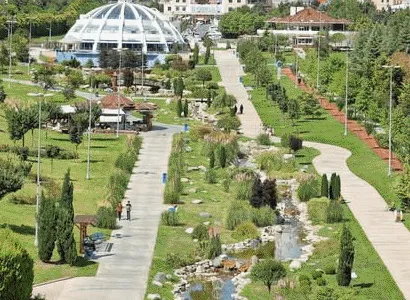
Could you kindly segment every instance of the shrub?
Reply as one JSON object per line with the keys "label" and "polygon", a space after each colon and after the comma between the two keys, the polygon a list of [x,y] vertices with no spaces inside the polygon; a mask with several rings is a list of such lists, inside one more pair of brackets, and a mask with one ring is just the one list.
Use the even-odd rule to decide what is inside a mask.
{"label": "shrub", "polygon": [[241,251],[232,253],[232,256],[235,256],[236,258],[247,259],[251,259],[251,257],[255,255],[256,256],[260,259],[265,259],[274,258],[275,254],[275,242],[268,242],[261,245],[255,249],[251,248]]}
{"label": "shrub", "polygon": [[270,136],[267,134],[259,134],[256,139],[257,143],[260,145],[271,145],[271,143]]}
{"label": "shrub", "polygon": [[252,222],[258,227],[264,227],[268,226],[273,225],[276,223],[276,214],[274,210],[267,206],[265,206],[258,209],[259,208],[251,208],[251,209],[250,213]]}
{"label": "shrub", "polygon": [[283,134],[281,138],[281,146],[285,148],[290,148],[290,139],[291,135],[289,134]]}
{"label": "shrub", "polygon": [[120,200],[121,201],[124,197],[125,191],[126,191],[129,179],[129,174],[128,174],[124,171],[118,169],[114,171],[114,172],[110,177],[109,184],[108,182],[109,190],[109,199],[113,207],[114,208]]}
{"label": "shrub", "polygon": [[319,278],[320,278],[324,275],[323,274],[321,271],[315,270],[311,273],[313,279],[316,280]]}
{"label": "shrub", "polygon": [[324,222],[327,220],[327,209],[329,205],[329,201],[330,200],[325,197],[320,197],[322,198],[315,198],[311,199],[308,203],[308,211],[309,217],[312,221],[315,224],[319,223]]}
{"label": "shrub", "polygon": [[249,220],[250,219],[248,207],[247,203],[242,202],[238,201],[234,201],[229,208],[228,211],[226,223],[226,227],[230,230],[232,230],[240,224],[245,222]]}
{"label": "shrub", "polygon": [[171,252],[173,253],[167,253],[166,256],[166,262],[172,266],[174,268],[178,268],[187,266],[192,264],[195,263],[196,260],[194,256],[190,254],[175,253]]}
{"label": "shrub", "polygon": [[196,226],[193,231],[192,236],[193,239],[198,239],[198,241],[208,240],[209,238],[208,227],[203,224],[200,224]]}
{"label": "shrub", "polygon": [[211,169],[214,168],[215,164],[215,154],[213,150],[210,152],[209,159],[209,166]]}
{"label": "shrub", "polygon": [[298,279],[299,283],[306,282],[307,282],[309,286],[311,283],[310,277],[309,276],[305,274],[301,274]]}
{"label": "shrub", "polygon": [[179,220],[178,213],[173,211],[164,211],[163,213],[162,211],[161,218],[162,224],[168,226],[178,226],[179,224]]}
{"label": "shrub", "polygon": [[375,136],[376,139],[378,143],[381,148],[388,148],[389,146],[388,134],[384,133],[377,133]]}
{"label": "shrub", "polygon": [[199,125],[192,126],[189,132],[191,139],[194,141],[205,138],[203,137],[213,131],[213,129],[210,125],[206,124],[197,124]]}
{"label": "shrub", "polygon": [[36,204],[36,199],[37,201],[36,195],[27,194],[23,194],[17,195],[18,194],[14,194],[10,196],[10,202],[14,203],[15,204],[32,205]]}
{"label": "shrub", "polygon": [[373,123],[365,122],[365,125],[364,123],[365,130],[368,135],[372,134],[374,130],[374,126]]}
{"label": "shrub", "polygon": [[344,224],[341,236],[340,242],[340,246],[339,265],[338,265],[336,278],[339,286],[349,286],[351,279],[351,273],[354,260],[354,256],[355,252],[353,241],[353,237],[349,228]]}
{"label": "shrub", "polygon": [[248,180],[243,180],[239,181],[237,185],[236,184],[236,189],[235,193],[236,199],[241,200],[248,200],[251,196],[252,192],[252,188],[254,180],[252,179],[246,179]]}
{"label": "shrub", "polygon": [[38,255],[41,261],[48,262],[51,258],[55,247],[56,235],[56,213],[55,200],[44,196],[43,192],[41,203],[40,201],[38,216]]}
{"label": "shrub", "polygon": [[325,273],[325,274],[329,275],[333,275],[336,274],[336,267],[334,263],[329,263],[325,265],[323,269]]}
{"label": "shrub", "polygon": [[227,132],[229,132],[232,130],[238,130],[241,124],[239,118],[236,116],[222,116],[217,122],[216,127],[220,129],[222,129]]}
{"label": "shrub", "polygon": [[253,281],[261,281],[268,289],[270,294],[272,284],[282,278],[286,276],[286,270],[282,263],[278,261],[272,259],[268,259],[260,262],[252,267],[251,273],[251,277]]}
{"label": "shrub", "polygon": [[257,228],[252,222],[248,221],[241,224],[236,227],[232,234],[232,237],[237,240],[252,239],[257,237],[261,235],[260,234]]}
{"label": "shrub", "polygon": [[339,201],[335,200],[336,201],[330,201],[326,211],[326,222],[329,223],[337,223],[342,221],[343,219],[343,209]]}
{"label": "shrub", "polygon": [[103,207],[103,206],[98,208],[96,217],[97,219],[97,227],[101,228],[114,229],[116,228],[116,215],[115,210],[111,207]]}
{"label": "shrub", "polygon": [[222,182],[223,187],[225,192],[229,192],[230,188],[231,180],[231,178],[229,174],[227,175],[226,175]]}
{"label": "shrub", "polygon": [[15,162],[11,160],[0,159],[0,199],[6,194],[10,192],[14,192],[19,190],[23,186],[25,178],[29,173],[32,165],[24,162]]}
{"label": "shrub", "polygon": [[264,152],[258,156],[256,161],[257,161],[259,168],[268,172],[272,170],[276,170],[277,171],[281,169],[282,165],[282,153],[278,152],[269,151],[265,152]]}
{"label": "shrub", "polygon": [[59,154],[58,158],[63,160],[76,159],[78,158],[78,154],[74,152],[63,151],[62,150]]}
{"label": "shrub", "polygon": [[179,203],[179,195],[170,184],[168,184],[165,186],[164,193],[164,203],[167,204],[175,204]]}
{"label": "shrub", "polygon": [[219,163],[221,168],[225,168],[227,163],[227,157],[226,150],[225,146],[221,145],[220,144],[218,153],[219,155]]}
{"label": "shrub", "polygon": [[318,286],[326,286],[327,284],[327,282],[325,278],[321,277],[317,279],[316,282]]}
{"label": "shrub", "polygon": [[25,300],[29,299],[31,295],[34,276],[33,267],[33,260],[17,239],[13,234],[10,229],[6,229],[0,237],[0,299],[11,300]]}
{"label": "shrub", "polygon": [[115,167],[116,167],[131,174],[136,160],[136,155],[135,157],[134,153],[127,152],[125,153],[121,153],[117,158],[115,163]]}
{"label": "shrub", "polygon": [[17,150],[17,154],[22,161],[26,161],[29,155],[29,148],[27,147],[19,147]]}
{"label": "shrub", "polygon": [[300,184],[297,191],[297,195],[300,200],[301,201],[305,202],[310,200],[312,198],[317,196],[318,195],[318,191],[317,182],[315,179],[312,179]]}
{"label": "shrub", "polygon": [[218,183],[217,182],[217,175],[215,169],[207,169],[205,173],[205,179],[207,183],[212,184]]}
{"label": "shrub", "polygon": [[208,253],[207,257],[208,259],[212,259],[222,254],[222,248],[220,239],[219,235],[216,235],[211,237],[208,247]]}
{"label": "shrub", "polygon": [[299,138],[292,135],[291,134],[289,143],[290,145],[290,149],[294,151],[295,152],[301,149],[302,149],[302,139]]}

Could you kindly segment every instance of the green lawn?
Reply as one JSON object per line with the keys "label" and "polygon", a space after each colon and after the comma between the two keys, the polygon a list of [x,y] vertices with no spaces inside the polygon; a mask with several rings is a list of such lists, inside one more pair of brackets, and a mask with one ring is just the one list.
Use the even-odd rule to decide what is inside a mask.
{"label": "green lawn", "polygon": [[[398,174],[394,174],[391,178],[387,176],[387,164],[382,160],[363,142],[351,132],[344,136],[344,125],[335,120],[326,111],[322,110],[322,114],[320,118],[316,119],[305,118],[303,117],[296,122],[296,126],[292,129],[291,122],[287,117],[282,115],[277,105],[266,99],[264,88],[257,88],[252,91],[252,101],[263,122],[273,127],[276,135],[280,136],[285,133],[297,133],[305,140],[331,144],[343,147],[351,151],[352,155],[347,162],[351,171],[368,182],[377,189],[377,190],[389,204],[392,200],[396,201],[397,198],[394,192],[394,185]],[[281,83],[286,89],[288,97],[297,97],[301,92],[299,89],[295,88],[294,83],[286,77],[281,79]],[[252,82],[251,77],[248,81]]]}
{"label": "green lawn", "polygon": [[[113,166],[118,154],[126,149],[126,137],[122,135],[118,141],[114,136],[108,135],[96,134],[92,136],[91,147],[91,180],[86,180],[87,145],[85,135],[84,142],[78,147],[79,159],[69,160],[63,160],[55,159],[53,163],[53,169],[51,169],[51,159],[41,158],[41,173],[42,181],[52,180],[61,185],[65,172],[69,169],[74,185],[74,206],[76,214],[95,214],[98,206],[105,202],[108,192],[107,182],[114,169]],[[17,234],[18,238],[34,260],[35,284],[50,280],[70,276],[94,276],[98,265],[80,259],[79,266],[71,268],[67,265],[45,264],[38,260],[34,243],[35,205],[14,204],[9,201],[12,195],[21,196],[28,196],[35,199],[36,192],[35,175],[37,170],[36,165],[36,157],[28,157],[33,164],[31,172],[22,189],[1,199],[2,208],[0,212],[0,235],[7,225]],[[69,140],[67,135],[48,130],[48,138],[42,130],[42,145],[56,145],[70,152],[74,151],[75,147]],[[37,148],[37,130],[34,130],[33,141],[30,133],[26,133],[26,146]],[[12,144],[6,132],[0,132],[0,138],[1,144]],[[7,128],[2,111],[0,111],[0,128]],[[90,232],[101,231],[106,234],[110,234],[110,231],[90,227]],[[78,243],[79,237],[79,230],[74,227],[75,238]],[[6,158],[8,153],[0,153],[0,158]],[[58,260],[58,255],[54,255],[53,260]],[[22,145],[19,140],[16,145]]]}
{"label": "green lawn", "polygon": [[[347,204],[343,204],[344,209],[345,221],[349,226],[354,237],[355,255],[353,271],[357,273],[358,278],[352,280],[351,287],[347,288],[337,286],[336,275],[323,275],[327,282],[327,286],[333,289],[338,296],[331,299],[353,299],[357,300],[380,299],[380,300],[391,299],[399,300],[404,298],[394,281],[358,223],[348,208]],[[323,269],[325,265],[333,262],[335,266],[339,253],[339,241],[342,228],[342,223],[337,224],[326,224],[319,233],[323,236],[329,237],[329,240],[318,243],[315,247],[315,251],[307,263],[303,264],[301,269],[293,273],[288,271],[289,277],[296,281],[299,275],[304,274],[310,277],[312,284],[312,291],[310,296],[314,295],[318,287],[311,275],[314,270],[319,269]],[[248,297],[249,300],[264,300],[272,299],[272,295],[268,294],[266,287],[259,283],[252,283],[244,288],[242,295]],[[294,289],[283,289],[275,291],[284,295],[286,299],[292,300],[307,299],[317,299],[305,296],[299,286]]]}

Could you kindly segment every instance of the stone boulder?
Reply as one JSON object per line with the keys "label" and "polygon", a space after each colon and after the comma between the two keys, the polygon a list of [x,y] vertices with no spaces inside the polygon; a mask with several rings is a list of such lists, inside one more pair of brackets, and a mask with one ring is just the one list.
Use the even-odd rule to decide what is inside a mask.
{"label": "stone boulder", "polygon": [[205,218],[211,218],[212,216],[210,213],[206,212],[200,212],[200,217]]}
{"label": "stone boulder", "polygon": [[192,234],[194,229],[195,228],[190,227],[188,228],[184,231],[188,234]]}
{"label": "stone boulder", "polygon": [[162,297],[158,294],[148,294],[147,297],[147,299],[154,300],[160,300],[161,298]]}
{"label": "stone boulder", "polygon": [[154,282],[155,281],[162,283],[166,281],[167,277],[167,275],[165,273],[161,272],[160,272],[156,274],[154,278]]}
{"label": "stone boulder", "polygon": [[199,204],[203,203],[203,200],[197,199],[193,200],[190,202],[193,204]]}
{"label": "stone boulder", "polygon": [[301,268],[301,262],[297,260],[293,260],[290,264],[289,266],[290,270],[296,270]]}

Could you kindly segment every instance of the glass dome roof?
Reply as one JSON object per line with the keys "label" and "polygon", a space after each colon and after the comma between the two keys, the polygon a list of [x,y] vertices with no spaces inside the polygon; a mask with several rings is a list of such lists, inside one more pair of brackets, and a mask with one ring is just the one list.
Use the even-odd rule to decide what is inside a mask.
{"label": "glass dome roof", "polygon": [[174,43],[184,43],[182,36],[178,31],[158,10],[134,3],[129,0],[120,0],[116,3],[112,3],[99,7],[80,17],[68,32],[61,42],[68,44],[78,44],[80,50],[97,51],[106,48],[127,48],[145,52],[146,53],[151,51],[158,52],[169,52],[170,46]]}

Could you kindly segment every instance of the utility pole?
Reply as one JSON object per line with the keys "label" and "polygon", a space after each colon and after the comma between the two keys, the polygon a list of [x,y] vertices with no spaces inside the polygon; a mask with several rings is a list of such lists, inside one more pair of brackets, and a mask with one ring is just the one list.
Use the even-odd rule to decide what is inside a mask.
{"label": "utility pole", "polygon": [[88,146],[87,163],[87,170],[86,179],[89,180],[90,178],[90,152],[91,134],[91,118],[92,104],[91,106],[92,99],[89,99],[89,118],[88,135]]}
{"label": "utility pole", "polygon": [[32,31],[32,27],[31,18],[29,21],[29,29],[28,46],[28,75],[30,75],[30,67],[31,61],[30,52],[30,48]]}
{"label": "utility pole", "polygon": [[141,67],[142,71],[141,76],[141,96],[145,97],[144,96],[144,58],[143,49],[141,49]]}
{"label": "utility pole", "polygon": [[120,99],[121,81],[121,72],[122,54],[122,49],[118,48],[119,54],[119,65],[117,81],[117,126],[116,137],[119,138],[119,134],[120,118]]}
{"label": "utility pole", "polygon": [[317,73],[316,84],[317,92],[319,92],[319,80],[320,62],[320,47],[321,29],[321,11],[319,11],[320,23],[319,29],[318,36],[317,58]]}
{"label": "utility pole", "polygon": [[13,15],[12,19],[6,21],[8,24],[8,30],[9,48],[9,63],[8,78],[9,82],[8,85],[10,89],[11,87],[11,77],[12,59],[12,42],[13,28],[13,24],[18,22],[16,21],[15,20]]}
{"label": "utility pole", "polygon": [[348,52],[349,50],[347,48],[346,53],[346,65],[345,84],[345,122],[344,135],[347,136],[348,130],[348,74],[349,70],[348,67],[349,59]]}

